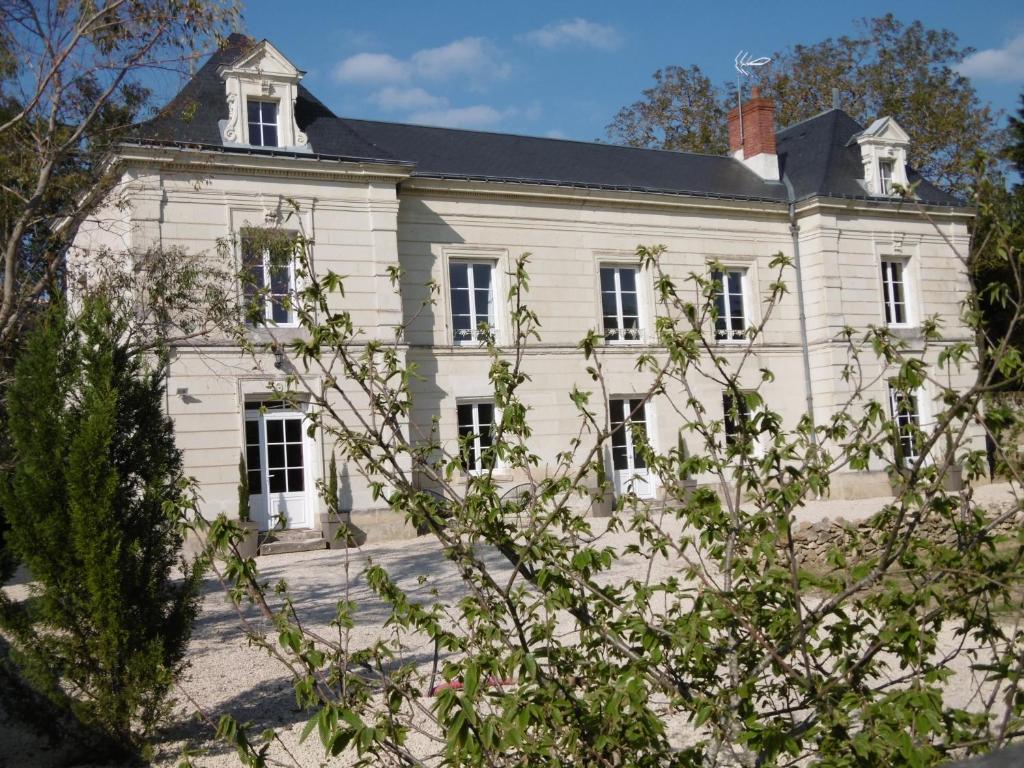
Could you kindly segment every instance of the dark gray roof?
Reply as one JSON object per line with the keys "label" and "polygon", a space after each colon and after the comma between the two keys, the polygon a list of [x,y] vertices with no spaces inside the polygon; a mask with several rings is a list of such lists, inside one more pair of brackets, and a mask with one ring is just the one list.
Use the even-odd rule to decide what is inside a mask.
{"label": "dark gray roof", "polygon": [[[413,176],[486,180],[787,202],[789,196],[783,183],[765,181],[739,161],[728,157],[466,130],[420,126],[338,117],[300,84],[296,104],[296,123],[306,134],[315,156],[414,164]],[[868,198],[858,180],[862,174],[859,147],[846,144],[862,127],[842,111],[832,110],[777,133],[782,172],[792,186],[796,200],[816,195]],[[229,117],[224,88],[217,68],[236,61],[254,42],[237,33],[229,37],[226,46],[213,55],[156,118],[138,126],[135,138],[141,141],[274,154],[274,149],[223,147],[218,122]],[[924,181],[917,190],[924,201],[948,206],[959,202]]]}
{"label": "dark gray roof", "polygon": [[[238,60],[254,42],[241,34],[231,34],[224,47],[215,52],[182,89],[155,118],[139,125],[134,138],[151,142],[222,147],[223,143],[218,122],[229,118],[224,85],[217,69]],[[296,122],[305,133],[316,154],[354,159],[394,160],[385,149],[374,146],[356,134],[306,89],[300,85],[296,102]]]}
{"label": "dark gray roof", "polygon": [[[864,199],[871,197],[862,186],[863,174],[860,149],[856,144],[849,146],[851,138],[865,128],[842,110],[832,109],[777,132],[776,137],[781,172],[793,187],[794,197],[798,200],[816,196],[857,198]],[[939,205],[961,205],[960,201],[921,178],[917,172],[908,167],[908,181],[917,182],[916,193],[922,202]]]}
{"label": "dark gray roof", "polygon": [[785,187],[779,182],[766,182],[740,162],[730,157],[634,148],[615,145],[351,119],[344,119],[345,123],[376,145],[385,147],[397,158],[416,162],[415,176],[467,178],[578,186],[596,188],[647,191],[780,201],[786,201]]}

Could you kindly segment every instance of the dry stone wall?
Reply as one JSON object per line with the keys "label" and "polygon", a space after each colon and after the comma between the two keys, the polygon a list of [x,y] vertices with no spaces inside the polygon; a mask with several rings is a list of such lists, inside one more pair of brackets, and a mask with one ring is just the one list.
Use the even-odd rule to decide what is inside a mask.
{"label": "dry stone wall", "polygon": [[[805,521],[796,524],[792,532],[797,558],[804,567],[816,568],[827,567],[830,552],[838,548],[861,559],[873,557],[880,552],[883,538],[876,529],[878,515],[852,522],[841,517],[834,519],[824,518],[813,523]],[[985,516],[994,523],[992,531],[997,534],[1014,534],[1024,527],[1024,510],[1015,502],[1007,501],[989,505]],[[950,545],[956,544],[958,535],[957,528],[949,519],[936,514],[924,516],[914,532],[916,536],[935,543]]]}

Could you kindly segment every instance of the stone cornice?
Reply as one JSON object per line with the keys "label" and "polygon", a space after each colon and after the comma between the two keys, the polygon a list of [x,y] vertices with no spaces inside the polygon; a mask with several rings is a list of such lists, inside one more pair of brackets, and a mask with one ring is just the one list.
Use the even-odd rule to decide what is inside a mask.
{"label": "stone cornice", "polygon": [[636,190],[621,190],[523,182],[448,178],[431,178],[413,176],[402,184],[400,196],[406,195],[542,202],[567,205],[578,205],[589,202],[596,205],[664,209],[689,209],[775,218],[787,216],[787,203],[780,201],[739,199],[709,196]]}
{"label": "stone cornice", "polygon": [[941,206],[926,204],[912,199],[882,200],[872,200],[857,198],[820,197],[816,196],[796,202],[796,213],[798,217],[817,212],[841,213],[855,213],[862,216],[897,218],[909,217],[921,220],[924,214],[934,219],[939,218],[946,220],[961,220],[965,223],[975,217],[976,213],[975,209],[965,206]]}
{"label": "stone cornice", "polygon": [[137,144],[126,143],[121,145],[115,162],[128,166],[140,166],[167,171],[205,175],[216,174],[341,181],[374,182],[397,184],[407,179],[413,168],[413,164],[373,161],[298,154],[288,155],[233,151],[226,151],[216,148]]}

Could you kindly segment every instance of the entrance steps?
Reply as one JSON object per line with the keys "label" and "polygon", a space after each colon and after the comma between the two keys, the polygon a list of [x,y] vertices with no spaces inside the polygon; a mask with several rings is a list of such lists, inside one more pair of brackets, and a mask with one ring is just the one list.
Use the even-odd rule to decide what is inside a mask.
{"label": "entrance steps", "polygon": [[290,529],[288,530],[275,530],[268,532],[266,539],[260,546],[258,552],[259,556],[318,550],[327,548],[327,543],[324,539],[321,531],[316,529]]}

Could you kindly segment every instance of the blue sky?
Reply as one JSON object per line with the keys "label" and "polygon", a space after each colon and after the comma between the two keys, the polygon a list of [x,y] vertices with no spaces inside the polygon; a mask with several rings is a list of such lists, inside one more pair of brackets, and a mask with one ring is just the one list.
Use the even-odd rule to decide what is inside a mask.
{"label": "blue sky", "polygon": [[759,56],[794,45],[854,32],[854,19],[883,14],[892,8],[903,22],[920,19],[926,26],[953,30],[962,44],[980,51],[967,68],[982,98],[1003,110],[1015,112],[1024,83],[1024,3],[999,0],[879,3],[777,2],[653,2],[645,0],[492,3],[466,0],[387,0],[375,3],[322,0],[247,0],[244,12],[244,31],[258,39],[266,37],[307,74],[303,83],[339,115],[590,140],[605,137],[605,128],[619,108],[636,100],[660,66],[697,64],[718,83],[734,77],[733,58],[741,48]]}

